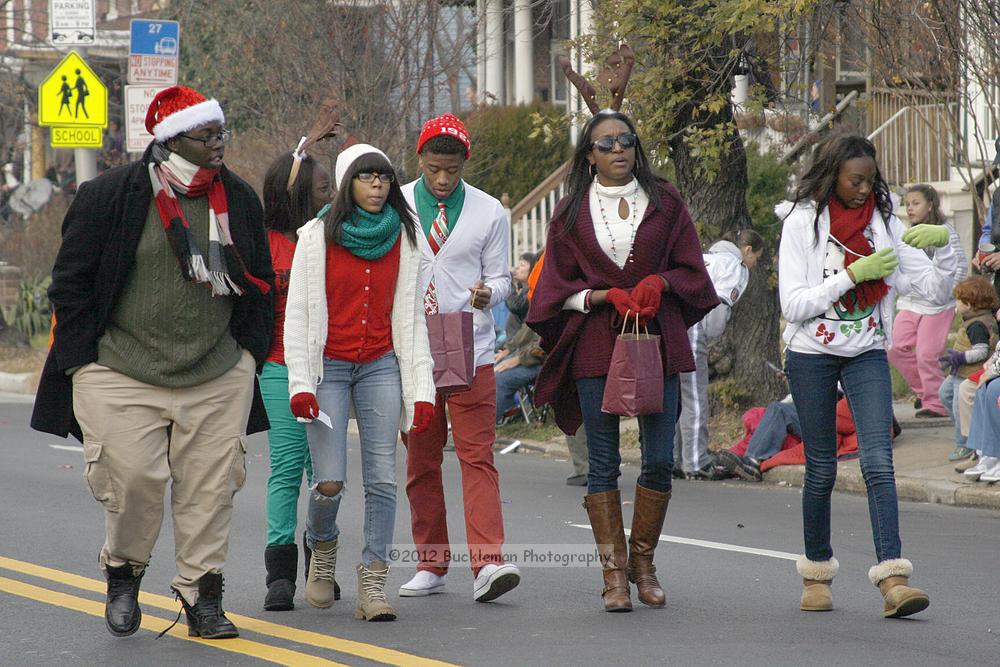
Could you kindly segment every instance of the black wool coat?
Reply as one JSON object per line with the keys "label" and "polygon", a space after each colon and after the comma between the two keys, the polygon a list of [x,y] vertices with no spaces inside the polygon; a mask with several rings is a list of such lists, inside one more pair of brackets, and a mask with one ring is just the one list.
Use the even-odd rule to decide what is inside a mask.
{"label": "black wool coat", "polygon": [[[54,340],[41,376],[31,419],[33,429],[64,437],[71,433],[82,441],[82,433],[73,412],[72,381],[65,371],[96,361],[99,341],[132,269],[138,245],[153,198],[148,166],[151,152],[148,148],[141,160],[108,171],[81,185],[62,224],[62,243],[54,265],[49,295],[56,317]],[[260,200],[249,184],[222,167],[221,177],[227,197],[230,229],[236,247],[249,273],[273,286],[274,278]],[[244,289],[244,295],[233,298],[230,332],[237,343],[252,354],[259,368],[269,351],[273,325],[272,292],[263,296],[254,286],[243,284],[235,271],[231,275]],[[253,402],[246,433],[254,433],[270,428],[256,379]]]}

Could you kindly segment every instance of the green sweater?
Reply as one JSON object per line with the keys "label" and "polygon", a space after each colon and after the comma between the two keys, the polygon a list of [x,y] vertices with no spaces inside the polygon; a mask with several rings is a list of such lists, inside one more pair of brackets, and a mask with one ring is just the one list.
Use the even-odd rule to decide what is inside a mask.
{"label": "green sweater", "polygon": [[[150,206],[136,253],[134,265],[111,315],[106,331],[98,342],[98,363],[145,383],[160,387],[179,388],[195,386],[219,377],[238,363],[242,352],[229,331],[234,297],[213,297],[208,286],[184,280],[167,238],[154,201]],[[177,195],[198,247],[206,254],[209,246],[208,197],[189,198]]]}

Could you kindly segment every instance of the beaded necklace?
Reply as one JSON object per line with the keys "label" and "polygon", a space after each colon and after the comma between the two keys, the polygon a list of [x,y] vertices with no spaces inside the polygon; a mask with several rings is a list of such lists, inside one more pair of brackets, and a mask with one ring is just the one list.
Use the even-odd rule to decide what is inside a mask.
{"label": "beaded necklace", "polygon": [[[609,238],[612,257],[613,261],[620,266],[633,262],[634,243],[636,232],[637,194],[639,189],[638,182],[634,179],[624,187],[632,186],[630,212],[631,216],[629,220],[630,228],[630,234],[627,259],[624,263],[619,262],[617,249],[614,242],[615,237],[610,227],[610,223],[602,202],[605,196],[611,197],[610,188],[600,184],[595,176],[594,184],[596,191],[598,204],[602,220]],[[624,200],[624,192],[612,195]]]}

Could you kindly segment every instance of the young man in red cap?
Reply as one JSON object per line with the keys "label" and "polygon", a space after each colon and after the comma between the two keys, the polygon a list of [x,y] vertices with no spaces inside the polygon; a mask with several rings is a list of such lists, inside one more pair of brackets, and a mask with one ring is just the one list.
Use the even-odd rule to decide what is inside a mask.
{"label": "young man in red cap", "polygon": [[272,327],[271,289],[273,275],[259,200],[253,189],[223,166],[224,146],[229,136],[220,105],[188,87],[174,86],[158,93],[149,107],[145,125],[155,139],[140,160],[112,170],[81,185],[63,224],[63,239],[52,274],[49,295],[57,316],[53,343],[39,385],[31,424],[36,429],[64,437],[70,432],[83,441],[87,480],[94,496],[105,508],[106,539],[98,560],[108,582],[105,620],[114,636],[129,636],[140,627],[139,586],[160,530],[166,486],[170,482],[177,573],[171,586],[182,602],[191,635],[211,640],[239,636],[222,610],[222,573],[227,553],[233,498],[245,481],[245,435],[269,428],[254,374],[268,352]]}
{"label": "young man in red cap", "polygon": [[426,122],[416,145],[422,177],[402,188],[405,198],[417,213],[422,226],[421,244],[425,262],[421,285],[427,285],[424,302],[427,314],[461,311],[470,305],[474,308],[475,374],[470,390],[445,396],[438,392],[431,425],[422,433],[407,437],[407,493],[410,504],[413,538],[421,559],[415,576],[400,588],[400,596],[417,597],[444,591],[448,565],[449,543],[441,471],[450,418],[456,453],[461,466],[467,540],[474,577],[474,600],[487,603],[514,588],[521,581],[517,567],[503,562],[501,552],[504,536],[498,476],[494,461],[496,386],[493,369],[495,337],[491,308],[506,299],[512,286],[508,267],[509,224],[500,201],[461,180],[470,145],[468,133],[462,121],[449,113]]}

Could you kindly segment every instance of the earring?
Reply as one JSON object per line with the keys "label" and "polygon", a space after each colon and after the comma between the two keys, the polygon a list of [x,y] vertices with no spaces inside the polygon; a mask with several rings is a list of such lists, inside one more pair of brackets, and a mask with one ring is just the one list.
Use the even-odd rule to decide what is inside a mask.
{"label": "earring", "polygon": [[595,177],[597,173],[597,171],[596,164],[592,163],[590,163],[589,168],[589,173],[591,178]]}

